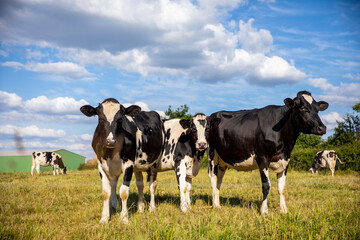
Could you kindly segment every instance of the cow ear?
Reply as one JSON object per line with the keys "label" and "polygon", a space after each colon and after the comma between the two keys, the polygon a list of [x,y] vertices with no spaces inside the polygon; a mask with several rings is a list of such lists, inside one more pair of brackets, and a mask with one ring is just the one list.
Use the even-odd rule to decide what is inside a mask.
{"label": "cow ear", "polygon": [[141,107],[140,107],[136,105],[132,105],[128,107],[125,110],[125,114],[129,115],[134,117],[135,116],[141,111]]}
{"label": "cow ear", "polygon": [[81,107],[80,110],[83,114],[89,117],[97,115],[97,108],[95,108],[89,105],[85,105]]}
{"label": "cow ear", "polygon": [[190,128],[191,124],[191,121],[188,119],[181,119],[179,122],[180,124],[183,128],[184,129]]}
{"label": "cow ear", "polygon": [[290,109],[291,109],[295,108],[296,104],[295,101],[290,98],[286,98],[284,101],[285,105]]}
{"label": "cow ear", "polygon": [[329,105],[328,103],[324,101],[320,101],[319,103],[318,101],[319,111],[323,111],[327,109]]}
{"label": "cow ear", "polygon": [[[122,118],[122,126],[123,130],[124,130],[129,133],[130,133],[135,139],[136,135],[137,128],[134,121],[132,120],[131,122],[128,118],[127,116],[124,115]],[[131,118],[133,117],[128,117],[130,118]]]}

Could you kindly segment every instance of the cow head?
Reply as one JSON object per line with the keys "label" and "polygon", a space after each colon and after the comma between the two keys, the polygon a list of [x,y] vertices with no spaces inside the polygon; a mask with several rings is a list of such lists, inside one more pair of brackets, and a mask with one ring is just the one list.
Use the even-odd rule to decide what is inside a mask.
{"label": "cow head", "polygon": [[188,120],[184,120],[184,119],[180,120],[180,124],[184,127],[182,128],[188,128],[191,134],[197,150],[202,151],[206,150],[206,149],[208,145],[207,141],[207,137],[209,130],[209,126],[208,121],[206,115],[200,113],[195,115],[192,119]]}
{"label": "cow head", "polygon": [[326,133],[326,126],[322,122],[318,114],[319,111],[325,111],[328,107],[328,103],[323,101],[316,102],[308,91],[302,91],[297,94],[297,97],[293,99],[287,98],[283,101],[289,109],[291,109],[293,114],[292,117],[295,122],[297,128],[302,132],[306,134],[311,134],[322,135]]}
{"label": "cow head", "polygon": [[93,147],[95,151],[95,144],[99,144],[106,148],[115,148],[119,141],[120,134],[123,130],[123,125],[128,126],[128,119],[124,116],[127,115],[134,116],[142,110],[139,106],[133,105],[127,108],[121,105],[116,99],[112,98],[108,98],[103,101],[98,107],[93,107],[89,105],[85,105],[80,108],[80,111],[85,115],[89,117],[97,115],[98,117],[98,124],[94,136],[93,141]]}
{"label": "cow head", "polygon": [[66,168],[66,167],[62,168],[60,170],[62,174],[66,174],[67,169]]}

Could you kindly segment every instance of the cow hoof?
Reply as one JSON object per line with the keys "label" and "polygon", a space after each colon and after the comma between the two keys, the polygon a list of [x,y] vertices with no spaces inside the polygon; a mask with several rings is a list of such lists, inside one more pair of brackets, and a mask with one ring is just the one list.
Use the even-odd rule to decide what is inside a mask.
{"label": "cow hoof", "polygon": [[268,209],[260,209],[260,213],[263,214],[261,215],[268,214]]}
{"label": "cow hoof", "polygon": [[121,210],[119,206],[115,206],[117,207],[111,207],[111,210],[114,212],[120,212]]}
{"label": "cow hoof", "polygon": [[144,203],[140,204],[138,204],[138,211],[139,213],[143,213],[144,211]]}
{"label": "cow hoof", "polygon": [[149,209],[150,212],[152,212],[157,208],[154,206],[150,206]]}
{"label": "cow hoof", "polygon": [[184,214],[185,213],[188,211],[188,208],[182,207],[181,210]]}
{"label": "cow hoof", "polygon": [[101,224],[103,224],[108,223],[109,219],[105,217],[101,218],[102,219],[98,222]]}
{"label": "cow hoof", "polygon": [[221,209],[221,206],[219,205],[214,206],[215,209]]}
{"label": "cow hoof", "polygon": [[121,223],[127,225],[129,222],[128,217],[125,217],[121,219]]}
{"label": "cow hoof", "polygon": [[287,209],[280,209],[280,213],[283,214],[287,214]]}

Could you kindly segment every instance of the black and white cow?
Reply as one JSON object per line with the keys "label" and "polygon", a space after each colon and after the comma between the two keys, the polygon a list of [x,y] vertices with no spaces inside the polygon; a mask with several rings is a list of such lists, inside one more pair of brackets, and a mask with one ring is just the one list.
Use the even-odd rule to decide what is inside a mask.
{"label": "black and white cow", "polygon": [[[147,112],[142,111],[139,106],[133,105],[127,108],[123,107],[116,99],[110,98],[105,100],[95,108],[89,105],[82,106],[80,109],[82,113],[89,117],[98,115],[98,124],[93,136],[92,147],[98,158],[98,168],[102,181],[102,186],[104,197],[104,204],[100,223],[108,222],[110,218],[110,208],[118,211],[116,190],[118,179],[123,172],[123,180],[119,191],[122,203],[121,216],[122,223],[128,223],[127,201],[129,194],[129,185],[134,171],[137,180],[136,182],[139,193],[139,211],[143,211],[143,204],[141,198],[143,194],[142,171],[147,171],[160,160],[162,150],[164,135],[163,123],[160,118],[159,114],[153,111]],[[155,209],[154,190],[154,172],[150,171],[150,191],[151,195],[150,210]]]}
{"label": "black and white cow", "polygon": [[321,135],[326,133],[326,128],[318,116],[318,112],[327,109],[328,103],[322,101],[316,102],[309,92],[303,91],[298,93],[294,99],[287,98],[284,100],[285,106],[277,106],[271,105],[260,109],[237,111],[222,111],[214,113],[209,117],[211,124],[209,138],[209,175],[212,189],[213,207],[220,207],[219,194],[221,183],[224,175],[227,168],[233,168],[239,171],[247,171],[259,169],[262,183],[263,200],[260,210],[262,214],[268,212],[267,197],[270,190],[269,168],[275,171],[277,175],[278,190],[280,197],[280,206],[281,212],[286,213],[287,211],[284,194],[284,190],[287,170],[290,159],[291,152],[300,133]]}
{"label": "black and white cow", "polygon": [[53,174],[55,177],[55,171],[58,175],[59,173],[59,168],[61,173],[62,174],[66,174],[66,168],[63,163],[62,159],[60,155],[54,152],[33,152],[32,155],[32,163],[31,174],[33,177],[33,171],[35,167],[38,174],[40,173],[40,166],[52,166],[53,168]]}
{"label": "black and white cow", "polygon": [[318,172],[319,169],[324,168],[324,176],[326,173],[326,168],[329,168],[331,172],[332,176],[334,176],[336,162],[337,160],[341,163],[339,164],[344,164],[339,158],[335,151],[333,150],[323,150],[325,151],[320,151],[316,153],[312,167],[309,171],[311,171],[313,174]]}
{"label": "black and white cow", "polygon": [[186,212],[190,205],[190,193],[192,182],[192,178],[198,174],[207,145],[207,139],[208,127],[206,116],[203,114],[197,114],[191,119],[186,120],[184,119],[173,119],[164,121],[165,137],[164,149],[161,161],[158,165],[157,171],[159,172],[171,170],[175,170],[175,171],[180,192],[180,198],[181,202],[180,206],[182,211]]}

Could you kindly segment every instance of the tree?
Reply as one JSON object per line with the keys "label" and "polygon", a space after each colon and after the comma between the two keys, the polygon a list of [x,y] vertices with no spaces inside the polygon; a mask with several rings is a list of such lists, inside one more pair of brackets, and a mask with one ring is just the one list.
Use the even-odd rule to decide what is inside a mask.
{"label": "tree", "polygon": [[353,106],[353,110],[360,113],[360,103],[358,103]]}
{"label": "tree", "polygon": [[343,119],[345,120],[342,122],[337,122],[338,126],[333,130],[335,131],[333,136],[329,137],[328,142],[329,143],[333,145],[341,145],[347,143],[351,143],[360,139],[360,116],[356,113],[360,113],[360,103],[358,103],[353,106],[353,110],[356,111],[352,114],[347,114]]}
{"label": "tree", "polygon": [[181,106],[175,110],[173,110],[171,109],[171,105],[169,105],[168,109],[165,113],[169,118],[170,119],[176,118],[185,119],[191,119],[192,117],[192,115],[187,113],[189,109],[189,108],[186,104]]}
{"label": "tree", "polygon": [[311,134],[305,134],[301,133],[297,139],[296,144],[296,146],[303,148],[316,147],[323,143],[321,136],[319,136]]}

